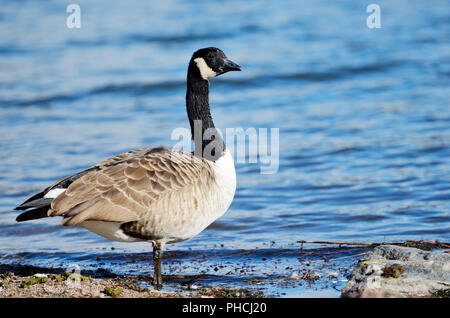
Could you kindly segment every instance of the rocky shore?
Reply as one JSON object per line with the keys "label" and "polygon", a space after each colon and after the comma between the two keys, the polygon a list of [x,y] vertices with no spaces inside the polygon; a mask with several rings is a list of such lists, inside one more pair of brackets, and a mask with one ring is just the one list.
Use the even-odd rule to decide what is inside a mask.
{"label": "rocky shore", "polygon": [[[436,247],[436,243],[430,244],[414,243],[413,247],[394,245],[383,245],[361,249],[340,247],[335,249],[325,248],[298,252],[299,270],[296,275],[286,275],[275,278],[243,279],[244,288],[212,287],[196,283],[201,277],[170,275],[163,278],[170,287],[160,291],[153,289],[151,276],[125,276],[113,274],[102,268],[81,273],[70,273],[58,268],[45,268],[23,265],[0,265],[0,298],[14,297],[53,298],[184,298],[192,297],[239,298],[254,298],[267,297],[265,288],[274,284],[279,288],[290,286],[292,297],[316,297],[328,286],[336,286],[340,281],[347,282],[341,292],[341,297],[347,298],[390,297],[433,297],[446,298],[450,297],[450,254],[447,247]],[[355,261],[342,262],[342,260],[356,258]],[[317,260],[308,260],[312,254]],[[338,293],[332,297],[339,297]],[[296,268],[292,268],[293,274]],[[311,291],[305,294],[305,290]],[[273,295],[269,297],[281,297]]]}
{"label": "rocky shore", "polygon": [[342,290],[342,297],[355,298],[378,298],[393,297],[397,298],[414,297],[450,297],[450,253],[443,251],[425,251],[420,249],[408,247],[389,245],[382,245],[375,248],[367,253],[358,263],[352,273],[349,281]]}
{"label": "rocky shore", "polygon": [[[12,297],[17,298],[126,298],[185,298],[189,297],[206,298],[256,298],[265,297],[262,293],[256,290],[246,289],[233,289],[225,287],[218,287],[208,288],[204,287],[192,288],[182,288],[178,291],[159,291],[154,289],[151,285],[152,277],[130,276],[122,276],[110,275],[103,273],[97,276],[93,275],[63,272],[57,270],[27,266],[20,266],[0,265],[0,298]],[[141,282],[147,280],[149,288],[142,287]]]}

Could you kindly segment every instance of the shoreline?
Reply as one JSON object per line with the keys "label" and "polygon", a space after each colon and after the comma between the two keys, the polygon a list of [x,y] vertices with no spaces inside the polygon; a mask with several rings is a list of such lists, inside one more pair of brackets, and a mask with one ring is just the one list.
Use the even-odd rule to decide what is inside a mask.
{"label": "shoreline", "polygon": [[[138,275],[116,274],[102,268],[70,273],[59,267],[51,268],[17,264],[0,264],[0,298],[138,298],[238,298],[319,297],[379,297],[448,297],[450,282],[449,272],[450,256],[447,243],[419,241],[415,242],[409,241],[402,243],[386,244],[358,247],[347,247],[341,246],[345,242],[327,242],[339,246],[304,250],[302,245],[295,255],[288,254],[299,264],[294,268],[292,262],[280,263],[280,251],[270,260],[265,258],[270,254],[262,254],[261,262],[273,265],[274,269],[278,269],[277,273],[270,272],[261,274],[255,273],[249,267],[246,272],[242,267],[233,268],[240,273],[234,275],[228,271],[234,278],[218,281],[216,276],[207,274],[191,275],[163,275],[163,290],[155,290],[152,285],[153,275]],[[221,263],[207,265],[219,270]],[[333,294],[326,293],[333,289]],[[215,277],[211,282],[210,277]]]}
{"label": "shoreline", "polygon": [[[267,297],[261,291],[249,288],[209,287],[186,288],[181,287],[172,291],[156,290],[151,286],[152,277],[139,276],[119,276],[103,270],[82,274],[65,272],[61,269],[54,269],[22,265],[0,265],[0,298],[263,298]],[[142,282],[148,282],[149,287],[142,286]]]}

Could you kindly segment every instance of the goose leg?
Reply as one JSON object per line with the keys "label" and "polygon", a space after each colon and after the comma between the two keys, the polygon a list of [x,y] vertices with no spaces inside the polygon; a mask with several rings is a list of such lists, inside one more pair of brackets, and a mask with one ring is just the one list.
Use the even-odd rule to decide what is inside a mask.
{"label": "goose leg", "polygon": [[153,242],[153,251],[154,271],[154,279],[153,283],[156,289],[161,289],[162,285],[161,265],[161,261],[163,252],[163,244],[159,242]]}

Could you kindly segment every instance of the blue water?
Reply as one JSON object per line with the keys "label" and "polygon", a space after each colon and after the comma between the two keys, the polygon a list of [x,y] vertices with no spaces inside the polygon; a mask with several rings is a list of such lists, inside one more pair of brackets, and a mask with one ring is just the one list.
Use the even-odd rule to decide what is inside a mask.
{"label": "blue water", "polygon": [[[331,240],[372,242],[418,239],[449,241],[450,237],[450,108],[449,99],[450,55],[450,3],[446,1],[377,1],[381,8],[381,29],[369,29],[366,25],[368,1],[194,1],[77,1],[81,8],[81,29],[66,28],[66,3],[59,1],[12,1],[2,1],[0,16],[0,262],[55,267],[75,262],[86,268],[103,267],[95,259],[101,256],[125,261],[104,263],[108,270],[123,273],[152,273],[150,245],[146,243],[125,244],[108,241],[83,229],[61,227],[58,218],[17,224],[12,208],[61,177],[75,173],[112,155],[138,148],[176,144],[170,137],[174,127],[188,127],[184,102],[187,63],[193,51],[206,46],[220,47],[232,60],[245,67],[243,72],[233,72],[212,80],[210,101],[215,124],[224,131],[227,127],[279,128],[279,170],[273,174],[260,174],[260,163],[237,163],[237,192],[229,211],[196,238],[168,247],[169,266],[162,270],[166,274],[194,274],[199,271],[216,278],[215,283],[225,282],[226,270],[192,261],[196,257],[224,261],[228,267],[255,266],[255,276],[286,275],[302,269],[296,250],[298,240]],[[268,266],[261,259],[267,249],[280,257],[281,266]],[[233,270],[228,276],[239,278],[251,274]],[[237,257],[240,251],[247,251],[254,256]]]}

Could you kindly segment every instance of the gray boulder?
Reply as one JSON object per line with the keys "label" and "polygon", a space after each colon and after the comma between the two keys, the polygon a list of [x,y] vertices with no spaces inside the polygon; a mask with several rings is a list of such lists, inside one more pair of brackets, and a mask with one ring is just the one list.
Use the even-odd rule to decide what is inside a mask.
{"label": "gray boulder", "polygon": [[434,295],[448,295],[450,288],[450,253],[441,252],[430,252],[414,248],[389,245],[383,245],[375,248],[367,253],[365,257],[361,259],[356,267],[353,271],[350,279],[342,291],[342,297],[366,297],[375,298],[384,297],[431,297]]}

